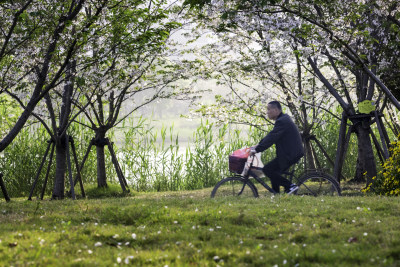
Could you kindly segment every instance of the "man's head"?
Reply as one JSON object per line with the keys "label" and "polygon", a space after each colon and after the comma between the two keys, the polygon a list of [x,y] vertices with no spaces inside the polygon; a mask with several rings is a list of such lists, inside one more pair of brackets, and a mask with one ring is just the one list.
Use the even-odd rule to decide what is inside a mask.
{"label": "man's head", "polygon": [[281,113],[282,111],[281,104],[277,101],[271,101],[270,103],[269,101],[267,108],[267,112],[268,118],[272,120],[276,120]]}

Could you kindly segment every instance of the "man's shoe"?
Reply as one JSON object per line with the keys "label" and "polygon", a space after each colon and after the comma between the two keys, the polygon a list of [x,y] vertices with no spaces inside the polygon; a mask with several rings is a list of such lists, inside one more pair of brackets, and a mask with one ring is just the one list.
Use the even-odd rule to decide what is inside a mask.
{"label": "man's shoe", "polygon": [[299,188],[297,185],[293,184],[292,184],[288,190],[286,190],[286,192],[288,195],[293,194],[295,194]]}

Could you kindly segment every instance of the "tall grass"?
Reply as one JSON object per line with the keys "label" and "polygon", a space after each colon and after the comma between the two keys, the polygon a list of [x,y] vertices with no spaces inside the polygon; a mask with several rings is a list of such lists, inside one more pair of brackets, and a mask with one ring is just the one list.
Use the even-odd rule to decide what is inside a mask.
{"label": "tall grass", "polygon": [[244,130],[232,129],[227,125],[218,126],[208,121],[202,121],[186,145],[179,142],[179,136],[174,131],[173,126],[154,131],[149,121],[139,117],[136,121],[132,120],[125,124],[125,141],[123,147],[119,150],[122,166],[128,180],[135,190],[140,191],[190,190],[213,186],[222,177],[228,175],[228,155],[235,149],[256,144],[265,133],[250,128],[251,135],[245,134]]}
{"label": "tall grass", "polygon": [[[0,155],[0,170],[3,174],[7,190],[11,197],[24,197],[29,195],[31,189],[47,147],[50,137],[44,127],[38,124],[29,124],[22,129],[15,139]],[[90,141],[94,135],[90,129],[78,124],[72,124],[68,132],[74,139],[78,160],[80,164],[89,145]],[[93,146],[81,174],[82,174],[84,184],[95,184],[97,180],[96,148]],[[39,197],[43,187],[48,164],[49,164],[50,150],[44,165],[40,173],[33,196]],[[45,191],[46,196],[52,193],[55,171],[55,155],[53,155],[53,159]],[[107,149],[106,154],[106,168],[107,176],[110,177],[111,182],[115,182],[115,170],[112,164],[110,155]],[[72,174],[75,179],[76,168],[71,153]],[[66,177],[66,189],[70,188],[67,170]],[[113,131],[109,135],[113,137]],[[76,190],[79,190],[79,186],[76,186]],[[2,194],[0,191],[0,198]]]}
{"label": "tall grass", "polygon": [[[4,179],[8,192],[11,197],[16,196],[27,196],[33,183],[37,170],[41,162],[47,146],[47,142],[48,138],[44,129],[40,127],[34,130],[34,125],[28,128],[25,128],[19,133],[15,139],[0,155],[0,171],[4,174]],[[42,176],[38,182],[41,191],[44,180]],[[51,178],[48,184],[48,188],[52,187],[53,182]]]}

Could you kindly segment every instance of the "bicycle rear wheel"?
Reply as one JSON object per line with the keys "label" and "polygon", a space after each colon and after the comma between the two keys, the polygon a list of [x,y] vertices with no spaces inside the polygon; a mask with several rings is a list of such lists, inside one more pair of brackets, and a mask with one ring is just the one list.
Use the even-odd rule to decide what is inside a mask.
{"label": "bicycle rear wheel", "polygon": [[211,193],[211,198],[227,197],[231,196],[240,197],[258,197],[258,192],[256,188],[252,182],[242,177],[227,177],[218,182],[213,189]]}
{"label": "bicycle rear wheel", "polygon": [[313,172],[311,173],[307,173],[303,175],[299,178],[299,182],[298,184],[299,188],[296,194],[299,195],[321,196],[325,195],[334,196],[341,196],[341,191],[340,186],[336,180],[331,176],[327,174],[319,172]]}

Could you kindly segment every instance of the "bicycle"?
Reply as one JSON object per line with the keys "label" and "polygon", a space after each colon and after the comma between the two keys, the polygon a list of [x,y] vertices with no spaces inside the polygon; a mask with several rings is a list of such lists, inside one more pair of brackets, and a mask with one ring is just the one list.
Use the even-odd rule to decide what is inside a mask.
{"label": "bicycle", "polygon": [[[270,186],[265,183],[257,173],[262,173],[261,168],[253,167],[254,157],[254,155],[249,165],[242,174],[236,173],[236,175],[222,179],[215,185],[211,193],[211,198],[230,196],[244,197],[249,196],[259,197],[258,189],[250,179],[251,176],[266,189],[270,192],[274,194],[276,193]],[[299,188],[295,194],[296,195],[300,195],[319,196],[324,195],[341,196],[341,191],[340,186],[336,180],[331,176],[321,171],[315,170],[309,171],[297,177],[294,173],[294,168],[293,170],[284,172],[283,175],[289,176],[288,180],[293,183],[294,179]]]}

